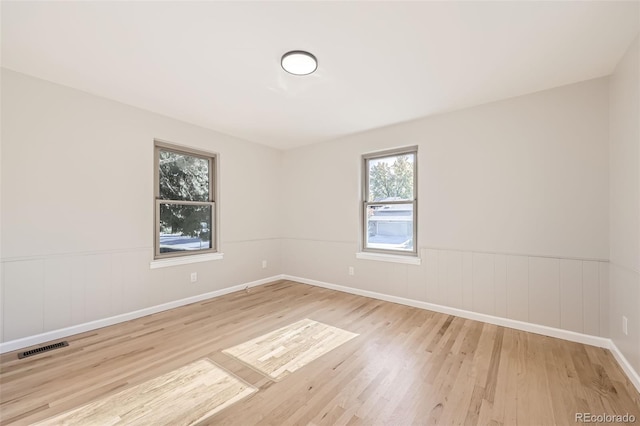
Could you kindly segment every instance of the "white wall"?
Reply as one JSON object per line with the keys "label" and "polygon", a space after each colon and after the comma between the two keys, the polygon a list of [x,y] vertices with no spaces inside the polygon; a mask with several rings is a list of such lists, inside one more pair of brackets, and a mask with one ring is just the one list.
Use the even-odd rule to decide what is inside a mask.
{"label": "white wall", "polygon": [[[264,278],[281,272],[278,211],[281,153],[275,150],[7,70],[2,70],[2,166],[1,175],[2,221],[2,341],[8,341],[116,315]],[[153,255],[153,138],[219,153],[221,249],[225,254],[224,260],[153,270],[148,267]],[[198,272],[198,283],[190,284],[188,274]],[[261,259],[269,260],[269,268],[261,269]]]}
{"label": "white wall", "polygon": [[[611,338],[636,371],[640,375],[640,64],[640,43],[637,37],[617,67],[610,80],[610,271],[610,332]],[[629,335],[622,334],[622,315],[629,319]]]}
{"label": "white wall", "polygon": [[[285,176],[283,192],[288,195],[284,212],[283,271],[292,275],[351,287],[596,335],[608,335],[608,279],[608,80],[603,78],[380,129],[329,142],[284,152],[283,166]],[[419,200],[418,235],[422,266],[402,265],[355,259],[359,239],[360,157],[365,152],[419,144]],[[355,266],[355,276],[347,276],[348,266]]]}
{"label": "white wall", "polygon": [[[599,79],[359,134],[338,140],[281,152],[6,70],[2,74],[2,288],[4,341],[83,323],[283,273],[296,276],[595,335],[608,335],[609,178],[608,79]],[[157,138],[221,153],[221,208],[223,260],[149,271],[152,254],[153,138]],[[359,237],[360,157],[365,152],[419,144],[419,242],[422,266],[402,265],[355,259]],[[191,270],[200,273],[197,285],[188,283]],[[262,258],[270,261],[267,271],[260,268]],[[355,266],[355,276],[347,275],[348,266]]]}

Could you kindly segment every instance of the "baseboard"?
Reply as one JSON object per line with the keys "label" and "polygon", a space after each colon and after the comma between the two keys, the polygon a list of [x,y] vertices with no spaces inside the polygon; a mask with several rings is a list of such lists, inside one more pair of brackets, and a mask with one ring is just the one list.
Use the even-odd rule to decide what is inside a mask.
{"label": "baseboard", "polygon": [[139,310],[89,322],[65,328],[51,331],[2,343],[0,343],[0,354],[59,339],[73,335],[97,329],[131,320],[208,299],[217,297],[238,291],[243,290],[248,287],[253,287],[266,284],[284,278],[283,274],[274,276],[202,294],[146,308]]}
{"label": "baseboard", "polygon": [[394,296],[324,282],[285,274],[281,278],[329,289],[391,302],[461,317],[533,333],[603,348],[609,349],[622,369],[636,389],[640,392],[640,376],[631,365],[611,339],[579,333],[561,329],[515,320],[483,314],[451,307]]}
{"label": "baseboard", "polygon": [[613,355],[616,360],[630,381],[633,385],[638,391],[640,394],[640,376],[612,340],[610,340],[610,344],[609,348]]}
{"label": "baseboard", "polygon": [[124,322],[167,310],[213,298],[218,297],[250,287],[254,287],[284,279],[329,289],[437,312],[506,327],[604,348],[609,349],[622,369],[636,389],[640,392],[640,376],[631,365],[611,339],[579,333],[531,323],[483,314],[451,307],[368,291],[285,274],[281,274],[254,281],[146,308],[136,311],[73,326],[6,342],[0,344],[0,354],[16,350],[81,333]]}
{"label": "baseboard", "polygon": [[506,327],[576,342],[604,348],[610,348],[611,344],[610,339],[570,331],[511,319],[484,314],[446,306],[425,302],[364,290],[298,277],[288,275],[284,274],[284,279],[348,293],[382,300],[437,312]]}

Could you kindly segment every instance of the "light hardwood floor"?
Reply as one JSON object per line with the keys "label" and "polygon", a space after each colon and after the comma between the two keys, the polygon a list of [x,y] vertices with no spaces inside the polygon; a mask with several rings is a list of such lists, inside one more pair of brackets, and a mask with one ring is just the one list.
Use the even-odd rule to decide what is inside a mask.
{"label": "light hardwood floor", "polygon": [[[0,424],[31,424],[132,387],[206,357],[256,388],[258,392],[204,420],[201,424],[251,425],[256,424],[477,424],[532,425],[575,424],[575,412],[633,414],[640,423],[640,395],[633,389],[607,350],[409,307],[287,281],[282,281],[252,289],[250,293],[240,292],[67,338],[71,346],[18,361],[15,351],[0,356]],[[306,318],[354,332],[357,336],[276,383],[221,351]]]}

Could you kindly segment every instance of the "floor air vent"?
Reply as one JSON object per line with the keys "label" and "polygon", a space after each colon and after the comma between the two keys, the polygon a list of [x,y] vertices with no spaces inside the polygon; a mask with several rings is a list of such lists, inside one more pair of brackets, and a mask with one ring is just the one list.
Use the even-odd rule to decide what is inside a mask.
{"label": "floor air vent", "polygon": [[44,346],[34,349],[23,352],[18,353],[18,358],[21,359],[59,348],[69,346],[68,341],[64,341],[53,344]]}

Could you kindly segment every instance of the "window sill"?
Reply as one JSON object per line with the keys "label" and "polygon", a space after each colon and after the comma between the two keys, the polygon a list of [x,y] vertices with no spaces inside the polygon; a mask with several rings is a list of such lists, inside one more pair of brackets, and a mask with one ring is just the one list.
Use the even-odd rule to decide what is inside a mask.
{"label": "window sill", "polygon": [[193,255],[169,258],[161,259],[154,260],[150,262],[150,269],[154,269],[167,267],[187,264],[203,262],[223,259],[224,253],[209,253],[207,254]]}
{"label": "window sill", "polygon": [[376,253],[363,252],[359,252],[355,254],[357,259],[370,260],[387,262],[407,264],[417,265],[421,265],[421,259],[418,257],[386,254]]}

